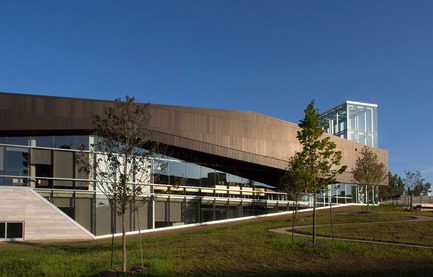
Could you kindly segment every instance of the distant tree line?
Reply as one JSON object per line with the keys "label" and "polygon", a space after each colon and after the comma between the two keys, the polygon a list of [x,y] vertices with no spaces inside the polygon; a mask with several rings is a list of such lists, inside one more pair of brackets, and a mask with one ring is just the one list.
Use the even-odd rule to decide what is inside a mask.
{"label": "distant tree line", "polygon": [[388,172],[389,178],[389,186],[379,186],[379,199],[386,199],[398,197],[403,195],[414,196],[427,196],[431,190],[431,183],[424,183],[425,180],[423,179],[421,174],[419,171],[413,172],[409,171],[405,171],[405,177],[403,178],[394,173],[394,175],[390,172]]}

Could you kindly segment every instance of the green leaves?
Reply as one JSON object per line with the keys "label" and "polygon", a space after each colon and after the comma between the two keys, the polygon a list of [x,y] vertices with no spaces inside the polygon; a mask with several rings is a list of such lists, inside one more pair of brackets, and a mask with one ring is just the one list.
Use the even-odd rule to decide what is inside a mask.
{"label": "green leaves", "polygon": [[342,173],[346,170],[346,166],[335,168],[340,165],[341,157],[341,151],[333,151],[336,147],[335,143],[330,140],[330,137],[322,137],[324,133],[323,124],[319,120],[320,116],[317,108],[314,108],[314,100],[312,100],[305,110],[305,117],[298,126],[301,128],[297,133],[297,138],[303,147],[302,152],[296,153],[296,162],[289,162],[289,170],[297,169],[298,173],[301,169],[302,174],[296,173],[298,182],[303,183],[307,193],[314,193],[327,188],[328,184],[334,183],[336,179],[336,175]]}
{"label": "green leaves", "polygon": [[335,183],[337,174],[341,174],[346,170],[346,166],[339,167],[342,156],[340,151],[335,151],[336,145],[331,141],[329,136],[323,137],[324,131],[323,127],[324,123],[319,121],[320,117],[317,108],[314,108],[314,100],[312,100],[305,110],[305,118],[301,120],[299,125],[300,129],[297,133],[297,138],[302,146],[302,151],[297,153],[290,159],[287,170],[282,179],[283,189],[291,195],[297,201],[299,196],[303,193],[311,193],[313,196],[313,243],[316,243],[315,234],[316,216],[315,212],[316,202],[316,194],[323,190],[327,190],[329,184]]}
{"label": "green leaves", "polygon": [[378,185],[388,176],[388,172],[384,164],[378,162],[377,155],[370,150],[367,146],[364,146],[360,154],[357,158],[352,174],[353,174],[353,179],[359,184],[366,185],[366,193],[367,211],[369,211],[369,193],[368,193],[373,185]]}
{"label": "green leaves", "polygon": [[379,163],[378,160],[377,155],[370,150],[367,146],[362,148],[360,155],[357,158],[353,172],[353,177],[355,181],[359,184],[367,185],[368,186],[377,185],[383,181],[388,175],[388,171],[383,163]]}
{"label": "green leaves", "polygon": [[[155,154],[159,151],[158,145],[151,141],[152,132],[147,126],[151,117],[148,110],[149,104],[136,104],[133,97],[126,96],[124,102],[120,98],[115,100],[113,105],[107,107],[101,115],[92,115],[96,142],[91,145],[93,151],[82,159],[81,164],[89,175],[89,178],[93,178],[99,190],[103,192],[110,201],[113,211],[122,216],[122,250],[123,254],[122,265],[122,271],[126,271],[126,239],[125,218],[128,207],[138,207],[141,203],[135,203],[135,197],[142,194],[142,187],[151,183],[151,164],[157,164],[156,167],[163,168],[164,159],[154,159]],[[134,205],[128,204],[134,200]]]}
{"label": "green leaves", "polygon": [[133,200],[136,196],[142,194],[142,187],[152,182],[151,167],[152,163],[163,171],[166,167],[165,159],[155,159],[156,154],[164,152],[158,144],[152,142],[152,132],[148,127],[151,116],[148,104],[135,103],[133,97],[126,96],[124,101],[116,99],[112,105],[105,108],[103,113],[92,115],[94,129],[95,141],[91,145],[92,152],[78,155],[77,162],[80,172],[85,172],[98,188],[102,192],[112,201],[119,214],[125,213],[128,206],[126,203]]}
{"label": "green leaves", "polygon": [[419,171],[413,172],[409,171],[405,171],[406,178],[405,176],[404,181],[403,179],[404,183],[407,188],[407,194],[415,196],[426,195],[430,192],[431,184],[429,183],[424,184],[425,179],[424,179]]}

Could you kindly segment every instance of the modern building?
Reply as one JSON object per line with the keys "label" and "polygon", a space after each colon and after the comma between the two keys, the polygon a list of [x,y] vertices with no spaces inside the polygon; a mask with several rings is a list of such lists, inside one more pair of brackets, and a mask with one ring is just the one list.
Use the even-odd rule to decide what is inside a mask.
{"label": "modern building", "polygon": [[[289,211],[292,202],[286,194],[278,191],[278,184],[291,156],[302,149],[296,138],[297,125],[289,122],[252,112],[160,105],[150,104],[151,119],[145,127],[153,131],[153,140],[167,147],[169,155],[161,156],[168,166],[163,170],[152,163],[151,172],[160,174],[158,179],[149,178],[149,183],[135,184],[143,187],[143,194],[132,203],[127,218],[127,230],[132,231],[193,224]],[[77,158],[87,154],[90,161],[105,153],[94,153],[92,145],[97,138],[92,134],[91,113],[102,114],[105,107],[114,104],[108,101],[18,94],[0,93],[0,239],[49,240],[94,239],[101,236],[120,232],[120,218],[112,211],[109,200],[94,185],[95,179],[79,170],[76,162]],[[337,203],[359,203],[362,196],[358,185],[354,184],[350,172],[346,172],[336,179],[342,185],[321,197],[318,202],[323,206],[330,202]],[[331,137],[343,154],[342,162],[350,168],[354,166],[357,154],[363,145],[335,136]],[[382,162],[388,164],[388,154],[386,150],[372,148]],[[180,186],[172,188],[178,178],[186,181]]]}
{"label": "modern building", "polygon": [[377,105],[373,104],[350,101],[346,101],[346,102],[338,106],[327,111],[322,114],[320,120],[325,122],[324,128],[326,133],[341,137],[346,139],[377,148],[378,146],[378,122]]}
{"label": "modern building", "polygon": [[[325,133],[331,134],[340,137],[356,142],[373,147],[378,148],[378,113],[376,104],[362,103],[363,102],[346,101],[346,102],[321,114],[320,119],[324,124]],[[359,203],[365,203],[367,198],[365,196],[366,187],[361,185],[356,187],[358,198],[355,200]],[[369,202],[373,203],[373,204],[378,202],[378,188],[376,185],[370,193]],[[334,190],[331,190],[326,193],[330,194],[334,193]],[[336,184],[335,187],[341,186],[344,184]]]}

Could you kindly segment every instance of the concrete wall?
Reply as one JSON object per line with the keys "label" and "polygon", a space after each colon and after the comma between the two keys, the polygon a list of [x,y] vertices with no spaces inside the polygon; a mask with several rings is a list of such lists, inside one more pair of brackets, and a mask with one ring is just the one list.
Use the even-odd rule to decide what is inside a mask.
{"label": "concrete wall", "polygon": [[89,232],[32,189],[28,187],[18,187],[0,186],[0,221],[13,222],[24,222],[24,240],[88,240],[93,240],[95,237]]}

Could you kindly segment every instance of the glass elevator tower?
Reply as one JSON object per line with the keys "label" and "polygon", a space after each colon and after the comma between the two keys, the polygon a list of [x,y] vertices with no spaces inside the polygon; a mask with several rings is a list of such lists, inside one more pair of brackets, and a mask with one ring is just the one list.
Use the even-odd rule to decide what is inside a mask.
{"label": "glass elevator tower", "polygon": [[327,111],[321,115],[320,120],[325,122],[324,126],[325,132],[331,134],[356,142],[378,148],[378,126],[377,105],[373,104],[349,101],[348,101],[334,108]]}

